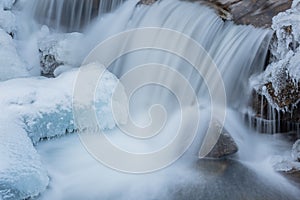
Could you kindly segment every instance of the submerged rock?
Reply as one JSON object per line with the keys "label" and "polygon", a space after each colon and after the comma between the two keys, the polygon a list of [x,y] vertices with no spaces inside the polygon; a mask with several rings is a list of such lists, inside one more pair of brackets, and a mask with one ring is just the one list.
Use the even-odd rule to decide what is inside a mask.
{"label": "submerged rock", "polygon": [[221,134],[218,141],[214,147],[211,151],[206,157],[207,158],[222,158],[227,156],[232,155],[238,152],[238,147],[234,140],[228,132],[228,131],[223,128],[220,127],[222,126],[218,126],[219,129],[217,130],[221,131]]}

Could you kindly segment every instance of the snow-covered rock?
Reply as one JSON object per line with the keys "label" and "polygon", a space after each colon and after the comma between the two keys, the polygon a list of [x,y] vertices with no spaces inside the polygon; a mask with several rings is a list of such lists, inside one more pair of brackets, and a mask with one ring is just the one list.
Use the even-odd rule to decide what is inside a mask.
{"label": "snow-covered rock", "polygon": [[26,68],[26,64],[23,62],[18,54],[15,43],[11,37],[4,30],[0,29],[0,81],[2,81],[14,78],[20,77],[24,77],[29,76],[29,74]]}
{"label": "snow-covered rock", "polygon": [[[9,107],[12,109],[8,112],[17,112],[20,119],[23,127],[27,132],[32,141],[35,143],[42,139],[61,135],[65,134],[67,130],[71,131],[75,129],[72,110],[73,87],[75,83],[78,71],[78,69],[73,70],[62,74],[55,79],[39,78],[31,78],[11,80],[0,85],[0,89],[7,91],[0,95],[0,98],[4,107]],[[118,83],[118,79],[112,74],[106,71],[103,76],[100,82],[95,95],[95,105],[102,129],[111,129],[115,127],[115,123],[110,106],[111,104],[111,99],[114,89]],[[97,63],[89,64],[100,67]],[[126,115],[125,110],[124,113],[120,113],[120,115]],[[126,98],[124,93],[124,98]]]}
{"label": "snow-covered rock", "polygon": [[5,199],[10,199],[14,200],[23,199],[34,196],[37,196],[41,192],[45,190],[48,184],[49,180],[47,173],[43,166],[39,156],[33,145],[31,141],[28,137],[25,131],[19,126],[16,120],[13,115],[9,116],[8,113],[3,110],[7,115],[2,115],[0,118],[1,127],[0,125],[0,159],[1,157],[0,166],[0,195]]}
{"label": "snow-covered rock", "polygon": [[46,36],[41,38],[38,45],[40,53],[40,57],[42,73],[43,75],[52,77],[54,76],[54,72],[56,68],[62,65],[66,65],[76,67],[80,66],[81,61],[78,56],[74,55],[74,50],[81,47],[77,45],[81,38],[82,38],[82,34],[78,33],[69,33],[67,34],[50,34]]}
{"label": "snow-covered rock", "polygon": [[[14,79],[0,83],[0,111],[5,114],[0,116],[0,195],[5,199],[23,199],[31,196],[35,196],[44,191],[48,183],[47,171],[43,168],[41,160],[33,145],[43,139],[63,135],[76,129],[74,124],[72,108],[73,89],[78,73],[79,69],[75,69],[64,73],[54,79],[40,78],[42,77]],[[122,98],[126,98],[125,92],[119,95],[120,99],[112,98],[113,91],[119,82],[115,76],[106,70],[101,80],[99,81],[95,96],[94,102],[100,125],[102,129],[111,129],[115,127],[116,123],[113,116],[111,108],[111,101],[115,101],[121,108],[124,101]],[[126,109],[119,109],[118,118],[127,119],[127,113]],[[102,67],[96,63],[93,63],[88,66]]]}

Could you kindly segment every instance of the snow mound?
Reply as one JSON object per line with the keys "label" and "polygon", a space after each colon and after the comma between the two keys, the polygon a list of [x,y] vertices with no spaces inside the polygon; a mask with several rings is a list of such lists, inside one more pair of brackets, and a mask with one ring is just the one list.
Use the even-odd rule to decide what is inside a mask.
{"label": "snow mound", "polygon": [[[0,195],[5,199],[22,199],[37,195],[44,191],[49,181],[45,169],[43,168],[41,160],[33,145],[44,139],[60,136],[76,130],[73,117],[72,107],[73,89],[80,68],[63,73],[56,78],[50,79],[41,77],[14,79],[0,83],[0,109],[5,115],[0,117]],[[112,101],[116,101],[121,108],[126,97],[124,92],[120,99],[112,98],[114,89],[119,83],[118,79],[114,75],[106,70],[102,78],[99,82],[97,88],[94,102],[99,121],[100,127],[104,129],[113,129],[116,125],[110,106]],[[127,114],[126,109],[121,109],[117,116],[123,119],[127,119]],[[96,67],[101,67],[98,63],[93,63],[89,65]]]}
{"label": "snow mound", "polygon": [[2,81],[14,78],[20,77],[24,77],[29,76],[29,74],[26,68],[26,64],[20,58],[16,49],[16,46],[12,38],[2,29],[0,29],[0,81]]}
{"label": "snow mound", "polygon": [[47,175],[47,171],[44,169],[41,161],[39,156],[32,143],[28,137],[25,131],[16,124],[13,123],[15,119],[9,118],[11,117],[4,116],[0,118],[1,125],[0,128],[0,153],[1,157],[0,168],[0,195],[5,199],[10,199],[14,200],[19,199],[23,199],[34,196],[37,196],[40,192],[45,190],[48,184],[49,180]]}

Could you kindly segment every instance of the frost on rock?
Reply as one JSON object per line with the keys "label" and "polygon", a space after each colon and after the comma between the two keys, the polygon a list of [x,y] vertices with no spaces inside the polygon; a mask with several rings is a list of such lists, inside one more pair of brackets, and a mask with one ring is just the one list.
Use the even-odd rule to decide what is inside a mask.
{"label": "frost on rock", "polygon": [[20,77],[24,77],[29,76],[28,70],[26,69],[26,65],[21,59],[18,54],[16,47],[16,46],[13,40],[4,30],[0,29],[0,81],[2,81],[14,78]]}
{"label": "frost on rock", "polygon": [[[285,12],[279,14],[273,18],[273,23],[272,28],[275,30],[276,36],[271,52],[275,60],[274,64],[278,67],[285,68],[289,77],[295,82],[299,82],[300,78],[300,47],[299,49],[300,41],[300,5],[299,0],[295,0],[293,3],[293,7]],[[284,63],[277,62],[281,60],[285,60]]]}
{"label": "frost on rock", "polygon": [[54,72],[56,68],[62,65],[66,65],[76,67],[80,65],[81,60],[78,59],[78,56],[74,55],[74,49],[81,48],[77,44],[80,39],[82,38],[82,34],[78,33],[69,33],[65,34],[50,34],[40,39],[38,46],[39,46],[40,57],[40,61],[42,73],[42,75],[49,77],[54,77]]}
{"label": "frost on rock", "polygon": [[258,94],[263,95],[267,100],[270,105],[278,110],[286,112],[286,111],[291,112],[298,104],[300,100],[300,46],[299,48],[300,40],[300,5],[299,0],[295,0],[293,4],[292,8],[279,14],[273,18],[273,23],[272,27],[274,30],[276,35],[273,40],[271,46],[271,62],[264,73],[256,77],[252,78],[252,85]]}
{"label": "frost on rock", "polygon": [[[78,74],[79,68],[73,71],[65,72],[58,77],[53,79],[41,78],[42,77],[15,79],[0,83],[0,109],[5,115],[0,116],[0,195],[4,199],[25,199],[37,195],[45,190],[49,181],[46,170],[42,166],[41,160],[33,145],[43,139],[59,136],[63,135],[76,129],[73,118],[72,106],[73,88]],[[113,100],[119,109],[117,114],[120,121],[128,119],[126,109],[122,109],[126,100],[126,96],[123,90],[116,98],[112,98],[113,91],[119,82],[115,76],[107,71],[105,71],[102,78],[97,87],[95,100],[96,111],[98,116],[100,127],[104,129],[110,129],[114,128],[116,124],[110,106]],[[93,67],[100,67],[97,63],[93,63]]]}

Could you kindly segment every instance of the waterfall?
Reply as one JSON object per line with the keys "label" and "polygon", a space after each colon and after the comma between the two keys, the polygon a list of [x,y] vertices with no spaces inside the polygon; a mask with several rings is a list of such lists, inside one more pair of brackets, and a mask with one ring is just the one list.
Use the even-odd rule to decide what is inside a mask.
{"label": "waterfall", "polygon": [[[239,106],[246,103],[251,91],[248,90],[248,79],[252,74],[261,72],[263,69],[269,43],[272,33],[270,30],[262,29],[258,29],[251,26],[239,26],[230,21],[225,22],[217,16],[213,10],[199,4],[186,2],[167,0],[157,2],[151,6],[136,6],[137,1],[130,1],[126,3],[112,15],[108,16],[104,19],[97,22],[86,30],[86,39],[81,45],[87,50],[84,55],[99,43],[111,36],[118,33],[136,28],[156,27],[174,30],[186,35],[196,41],[206,50],[220,70],[226,89],[227,99],[232,106]],[[160,52],[154,52],[150,50],[144,50],[121,57],[110,69],[119,77],[137,65],[145,63],[159,63],[174,67],[191,82],[195,90],[199,90],[198,95],[203,97],[203,89],[199,89],[202,85],[202,78],[197,76],[193,68],[176,56]],[[129,44],[119,44],[119,46],[114,47],[116,52],[123,45],[131,45]],[[167,41],[176,46],[178,41]],[[189,46],[184,46],[185,52],[189,52]]]}
{"label": "waterfall", "polygon": [[30,5],[28,9],[32,15],[33,14],[35,19],[41,24],[45,24],[57,30],[72,31],[78,31],[91,22],[92,19],[103,14],[108,13],[112,11],[126,0],[33,0],[29,3]]}
{"label": "waterfall", "polygon": [[[133,0],[126,2],[112,14],[96,21],[84,31],[85,38],[79,42],[75,58],[81,58],[86,63],[93,61],[97,61],[104,65],[123,82],[123,77],[129,79],[129,85],[133,82],[153,81],[169,85],[167,87],[156,84],[143,85],[130,96],[129,108],[130,112],[130,120],[134,121],[133,126],[137,124],[142,127],[146,127],[155,123],[164,125],[161,130],[162,135],[176,135],[176,128],[180,129],[183,118],[187,116],[185,129],[179,131],[190,133],[190,128],[198,119],[192,111],[196,109],[203,113],[213,107],[216,100],[218,105],[222,104],[222,97],[214,94],[220,92],[224,83],[226,107],[239,112],[233,117],[227,115],[226,120],[230,125],[225,125],[226,130],[233,130],[233,136],[240,141],[240,137],[247,137],[238,133],[245,133],[245,127],[240,116],[243,109],[247,109],[251,91],[248,84],[250,76],[263,70],[269,44],[272,34],[271,30],[238,25],[230,21],[224,21],[211,9],[197,3],[169,0],[159,1],[150,6],[136,6],[137,2]],[[210,113],[207,118],[215,118],[222,123],[224,115],[223,110],[218,108]],[[185,85],[175,76],[164,71],[166,66],[179,73],[181,77],[189,82],[189,85]],[[135,30],[145,31],[145,35],[134,32],[122,39],[112,39],[114,35],[133,31]],[[191,86],[197,97],[199,107],[190,109],[193,104],[193,97],[189,91],[189,86]],[[245,141],[239,143],[241,153],[251,149],[251,143]],[[160,47],[164,45],[190,58],[188,59],[182,58],[175,53],[169,52]],[[198,141],[198,151],[200,142],[205,140],[206,128],[200,126],[198,134],[203,138]],[[201,46],[208,54],[195,52],[192,40]],[[183,35],[191,40],[185,40],[172,34],[166,35],[169,29]],[[170,137],[163,137],[152,138],[159,144],[170,141]],[[134,48],[138,43],[146,44],[145,48],[138,48],[133,51],[127,52],[123,49]],[[205,74],[199,74],[189,60],[193,60]],[[218,70],[217,72],[213,70],[213,65],[208,62],[207,55],[212,59]],[[171,119],[165,123],[159,120],[164,118],[165,111]],[[159,104],[166,110],[154,113],[158,110],[152,108]],[[151,72],[147,71],[157,67],[159,63],[162,71]],[[144,128],[134,127],[133,130],[139,130],[137,134],[143,135]],[[141,74],[129,75],[144,67],[146,71],[139,71]],[[157,32],[146,32],[152,28],[163,29]],[[150,151],[154,151],[158,146],[151,143]],[[105,45],[99,50],[92,50],[99,44]],[[148,48],[153,45],[160,48],[154,49]],[[110,46],[105,42],[113,40]],[[184,115],[178,118],[178,112]],[[115,60],[111,58],[119,54]],[[249,157],[249,153],[245,153],[245,157]],[[219,72],[221,76],[221,81],[218,77]],[[180,149],[182,144],[177,144]],[[123,142],[117,145],[123,146]],[[169,88],[174,89],[169,92]],[[185,98],[184,102],[180,101]]]}
{"label": "waterfall", "polygon": [[[84,25],[82,39],[71,44],[73,52],[69,52],[75,63],[88,63],[98,61],[90,71],[96,74],[80,73],[81,67],[74,85],[74,103],[78,96],[92,103],[90,94],[98,90],[86,86],[99,78],[96,69],[101,63],[119,78],[129,99],[130,120],[135,122],[130,124],[137,132],[124,132],[121,126],[103,134],[87,134],[87,141],[80,133],[81,141],[73,135],[39,145],[38,150],[48,163],[52,184],[42,199],[66,199],[79,198],[102,199],[257,199],[263,197],[267,199],[282,199],[286,196],[297,197],[298,193],[287,181],[274,172],[269,162],[270,155],[276,154],[276,145],[270,137],[256,134],[245,126],[241,114],[248,106],[248,101],[251,94],[248,83],[250,76],[263,70],[272,32],[267,29],[261,29],[250,26],[237,25],[230,21],[224,21],[211,9],[197,3],[174,0],[160,0],[150,6],[142,5],[137,6],[138,0],[128,0],[112,13],[96,19],[90,24],[91,17],[117,6],[121,1],[102,1],[103,8],[93,7],[94,0],[74,0],[72,4],[67,0],[36,0],[32,11],[41,22],[47,24],[60,31],[65,27],[66,31],[77,30]],[[199,162],[199,145],[205,138],[206,131],[213,117],[222,118],[210,109],[216,103],[223,103],[215,93],[222,92],[223,84],[226,94],[226,117],[224,126],[236,142],[239,148],[237,165],[226,164],[227,160],[221,161],[220,165],[213,162],[204,167]],[[78,114],[84,117],[84,122],[94,124],[94,115],[84,106],[77,110],[73,106],[74,122],[78,123]],[[119,154],[119,150],[128,154],[143,158],[134,162]],[[148,173],[169,166],[172,162],[163,162],[176,154],[173,165],[156,173]],[[190,138],[195,124],[199,125],[196,138]],[[98,157],[99,153],[109,159],[113,159],[111,164]],[[147,173],[141,176],[118,172]],[[169,146],[176,147],[165,154],[164,150]],[[194,91],[197,101],[197,105],[191,95]],[[149,162],[147,155],[155,159]],[[155,122],[162,126],[156,129]],[[88,129],[89,133],[99,129]],[[108,138],[112,145],[105,143]],[[152,134],[148,135],[148,125]],[[87,151],[92,155],[94,159],[87,155]],[[189,144],[185,141],[195,139]],[[118,147],[109,151],[111,146]],[[110,80],[103,80],[109,85]],[[134,83],[151,83],[146,85]],[[164,121],[166,112],[168,119]],[[208,161],[202,160],[204,164]]]}

